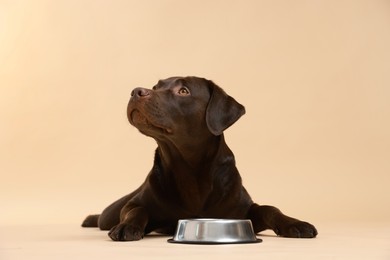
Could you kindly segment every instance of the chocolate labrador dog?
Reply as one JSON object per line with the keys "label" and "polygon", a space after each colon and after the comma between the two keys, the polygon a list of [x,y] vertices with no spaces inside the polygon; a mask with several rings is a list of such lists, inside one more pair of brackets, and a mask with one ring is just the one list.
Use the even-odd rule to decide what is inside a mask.
{"label": "chocolate labrador dog", "polygon": [[236,167],[234,155],[225,142],[223,131],[237,121],[245,112],[245,108],[210,80],[196,77],[172,77],[161,81],[151,89],[137,88],[132,91],[127,111],[129,122],[142,133],[155,139],[158,145],[155,154],[153,166],[145,181],[139,188],[108,206],[100,215],[90,215],[83,222],[82,227],[98,227],[102,230],[109,230],[109,237],[115,241],[131,241],[140,240],[144,235],[154,231],[165,234],[174,234],[178,219],[202,218],[251,219],[255,233],[271,228],[278,236],[298,238],[314,238],[318,233],[313,225],[285,215],[278,209],[272,206],[261,206],[253,202],[250,196],[243,186],[240,175]]}

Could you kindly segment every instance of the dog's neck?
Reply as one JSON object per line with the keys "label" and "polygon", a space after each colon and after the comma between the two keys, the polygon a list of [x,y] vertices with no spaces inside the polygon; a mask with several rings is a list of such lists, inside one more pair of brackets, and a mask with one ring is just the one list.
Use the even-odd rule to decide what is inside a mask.
{"label": "dog's neck", "polygon": [[[157,141],[158,145],[158,151],[161,158],[162,165],[165,170],[172,171],[175,173],[182,174],[182,172],[193,173],[195,174],[200,171],[207,170],[208,165],[205,165],[205,162],[209,162],[217,160],[219,156],[218,155],[221,151],[225,156],[227,151],[231,153],[225,142],[223,134],[218,136],[210,135],[202,140],[193,138],[187,142],[176,143],[169,141]],[[177,158],[183,159],[181,161]]]}

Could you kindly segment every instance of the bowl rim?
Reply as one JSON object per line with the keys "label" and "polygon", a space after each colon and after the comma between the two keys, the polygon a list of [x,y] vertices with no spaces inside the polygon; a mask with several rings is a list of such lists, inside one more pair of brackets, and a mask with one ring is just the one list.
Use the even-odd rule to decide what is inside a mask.
{"label": "bowl rim", "polygon": [[221,242],[217,241],[195,241],[179,240],[175,240],[172,238],[170,239],[168,239],[167,242],[174,244],[180,244],[199,245],[218,245],[237,244],[250,244],[261,243],[263,240],[259,238],[256,238],[256,240],[236,241],[231,241],[227,242],[225,241]]}

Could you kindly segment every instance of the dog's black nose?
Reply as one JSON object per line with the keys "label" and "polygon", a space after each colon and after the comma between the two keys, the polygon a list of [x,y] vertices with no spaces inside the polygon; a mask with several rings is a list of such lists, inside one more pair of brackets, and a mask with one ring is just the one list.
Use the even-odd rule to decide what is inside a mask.
{"label": "dog's black nose", "polygon": [[134,97],[134,96],[139,97],[145,97],[150,95],[150,90],[143,88],[136,88],[131,92],[131,96]]}

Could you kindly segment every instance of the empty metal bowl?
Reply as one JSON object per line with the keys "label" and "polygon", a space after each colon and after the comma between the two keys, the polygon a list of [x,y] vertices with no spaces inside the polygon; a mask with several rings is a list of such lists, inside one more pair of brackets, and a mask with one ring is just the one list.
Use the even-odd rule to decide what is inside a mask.
{"label": "empty metal bowl", "polygon": [[186,219],[182,220],[179,220],[174,237],[167,241],[173,243],[196,244],[223,244],[246,243],[258,243],[262,241],[261,239],[257,239],[253,229],[251,220],[245,219],[246,220],[228,219]]}

